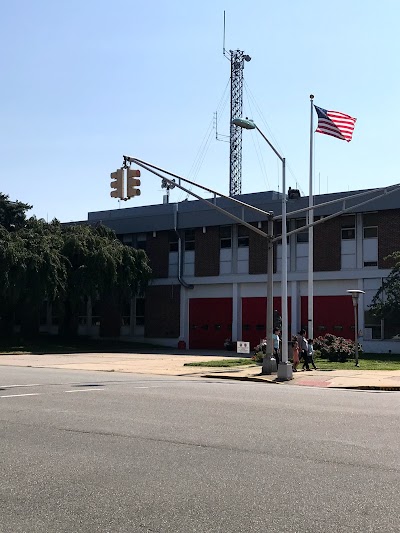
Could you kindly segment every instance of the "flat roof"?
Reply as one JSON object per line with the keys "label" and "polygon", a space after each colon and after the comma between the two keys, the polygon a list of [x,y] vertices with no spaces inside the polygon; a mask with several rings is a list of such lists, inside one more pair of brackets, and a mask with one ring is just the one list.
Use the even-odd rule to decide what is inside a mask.
{"label": "flat roof", "polygon": [[[168,230],[174,228],[177,219],[179,228],[184,229],[208,226],[216,226],[232,224],[232,219],[217,210],[206,201],[219,207],[247,222],[258,222],[266,219],[266,215],[237,204],[229,198],[216,197],[203,200],[195,200],[134,207],[93,212],[88,212],[88,223],[102,223],[111,228],[118,234]],[[383,189],[370,189],[314,195],[314,216],[328,215],[336,213],[342,209],[352,207],[349,213],[360,213],[396,209],[400,209],[400,184],[396,190],[394,186],[386,187],[390,190],[385,194]],[[276,191],[261,192],[239,195],[235,199],[267,212],[273,212],[274,216],[279,216],[282,212],[282,194]],[[287,199],[287,218],[302,218],[306,217],[306,212],[291,215],[291,213],[308,207],[309,201],[308,195],[293,199]],[[318,206],[334,200],[337,202],[329,205]]]}

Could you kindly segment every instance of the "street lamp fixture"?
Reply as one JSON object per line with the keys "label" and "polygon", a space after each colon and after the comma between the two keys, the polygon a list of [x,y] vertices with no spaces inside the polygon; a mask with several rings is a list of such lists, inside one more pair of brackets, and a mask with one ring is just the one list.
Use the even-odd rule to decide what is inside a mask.
{"label": "street lamp fixture", "polygon": [[[288,332],[288,317],[287,294],[287,266],[288,262],[287,253],[287,228],[286,224],[287,220],[286,203],[286,183],[285,160],[269,140],[258,127],[253,120],[247,118],[238,118],[232,119],[232,124],[245,129],[256,129],[267,143],[282,163],[282,273],[281,280],[282,320],[282,353],[281,361],[278,366],[277,378],[281,380],[288,380],[293,379],[292,366],[289,362],[288,355],[288,347],[289,343]],[[273,302],[272,294],[273,276],[273,267],[271,259],[273,251],[272,243],[269,243],[268,248],[267,298],[267,343],[272,341],[272,332]],[[271,350],[272,346],[271,343],[266,349]]]}
{"label": "street lamp fixture", "polygon": [[359,364],[358,341],[358,303],[360,295],[361,294],[365,294],[365,291],[361,290],[354,289],[352,290],[347,290],[346,292],[350,294],[351,294],[354,310],[355,333],[355,366],[359,368]]}
{"label": "street lamp fixture", "polygon": [[244,129],[256,129],[256,126],[254,122],[246,117],[245,119],[243,118],[236,118],[232,120],[232,124],[233,124]]}

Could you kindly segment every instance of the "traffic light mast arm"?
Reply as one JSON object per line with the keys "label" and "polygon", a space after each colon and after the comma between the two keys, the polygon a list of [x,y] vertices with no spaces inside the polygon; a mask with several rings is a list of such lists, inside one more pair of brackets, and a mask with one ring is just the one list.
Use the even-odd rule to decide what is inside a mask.
{"label": "traffic light mast arm", "polygon": [[[123,156],[125,162],[133,163],[156,175],[172,185],[175,186],[199,200],[225,215],[240,224],[245,226],[252,231],[266,238],[272,238],[272,234],[271,236],[257,227],[250,224],[226,210],[216,205],[217,204],[205,199],[171,179],[165,177],[156,170],[158,170],[172,176],[175,176],[171,173],[158,168],[145,162],[131,157]],[[268,217],[271,213],[259,209],[230,197],[227,197],[217,192],[175,175],[178,180],[182,180],[214,194],[214,196],[218,195],[244,207],[254,210],[267,216]]]}
{"label": "traffic light mast arm", "polygon": [[[324,217],[309,224],[302,226],[287,233],[287,237],[304,231],[319,224],[324,223],[331,219],[353,210],[362,206],[374,200],[374,201],[382,197],[397,191],[400,189],[400,185],[397,184],[393,186],[382,188],[383,193],[377,196],[375,196],[357,204],[340,210],[330,215],[324,216]],[[333,200],[335,201],[327,202],[324,204],[317,204],[313,206],[314,210],[326,205],[339,202],[339,200]],[[345,206],[346,200],[350,200],[357,196],[362,196],[369,193],[364,193],[351,196],[341,199],[341,200]],[[297,213],[301,211],[307,211],[311,209],[307,207],[301,210],[295,211],[287,214],[292,214]],[[281,240],[281,236],[278,236],[273,239],[274,242]],[[282,218],[281,215],[273,218],[276,220]]]}
{"label": "traffic light mast arm", "polygon": [[[187,192],[202,201],[202,198],[197,196],[191,191],[184,189],[181,185],[181,181],[199,188],[214,195],[214,197],[218,196],[225,199],[263,215],[269,215],[269,212],[263,210],[229,196],[223,194],[204,186],[156,166],[136,158],[128,156],[123,156],[124,164],[129,163],[133,163],[164,179],[173,186],[178,186],[178,188]],[[177,182],[158,173],[156,171],[161,172],[178,180]]]}
{"label": "traffic light mast arm", "polygon": [[[197,187],[214,195],[214,203],[216,200],[216,196],[218,196],[243,207],[264,215],[268,216],[270,213],[231,197],[224,195],[204,186],[165,170],[161,168],[136,158],[128,156],[123,156],[124,164],[133,163],[145,169],[163,179],[168,183],[177,187],[221,212],[232,219],[265,237],[269,237],[269,235],[256,227],[249,224],[213,203],[203,198],[182,186],[181,181]],[[396,184],[388,187],[381,187],[382,194],[376,196],[361,203],[339,211],[333,214],[313,222],[313,226],[327,221],[353,209],[399,190],[400,184]],[[350,200],[370,193],[371,191],[354,195],[348,195],[347,197],[320,204],[313,206],[314,210],[320,207],[340,201]],[[308,229],[311,225],[306,225],[286,233],[289,236]],[[288,216],[303,211],[307,211],[311,208],[307,207],[296,211],[289,212]],[[271,235],[273,242],[281,241],[281,236],[276,236]],[[158,173],[161,172],[178,180],[178,183]],[[282,219],[282,215],[274,216],[274,220]]]}

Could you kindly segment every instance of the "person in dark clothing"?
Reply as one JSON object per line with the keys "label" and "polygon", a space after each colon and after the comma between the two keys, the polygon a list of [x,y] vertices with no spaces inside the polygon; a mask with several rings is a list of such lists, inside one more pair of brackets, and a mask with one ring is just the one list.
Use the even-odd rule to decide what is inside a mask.
{"label": "person in dark clothing", "polygon": [[308,343],[306,337],[306,333],[305,329],[301,329],[299,333],[299,343],[301,352],[301,356],[303,359],[303,365],[302,369],[305,370],[310,371],[309,365],[308,352]]}

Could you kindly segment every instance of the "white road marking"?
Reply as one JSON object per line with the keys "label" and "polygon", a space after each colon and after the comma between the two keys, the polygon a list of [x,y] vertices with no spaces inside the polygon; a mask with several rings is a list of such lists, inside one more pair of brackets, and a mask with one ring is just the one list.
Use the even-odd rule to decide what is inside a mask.
{"label": "white road marking", "polygon": [[0,398],[7,398],[16,397],[31,396],[40,395],[40,393],[28,393],[26,394],[5,395],[1,395]]}
{"label": "white road marking", "polygon": [[63,391],[66,393],[84,392],[98,391],[102,391],[106,389],[103,388],[93,388],[89,389],[79,389]]}
{"label": "white road marking", "polygon": [[0,385],[0,389],[3,388],[10,388],[27,387],[31,387],[40,386],[40,384],[22,384],[18,385],[14,384],[12,385]]}

